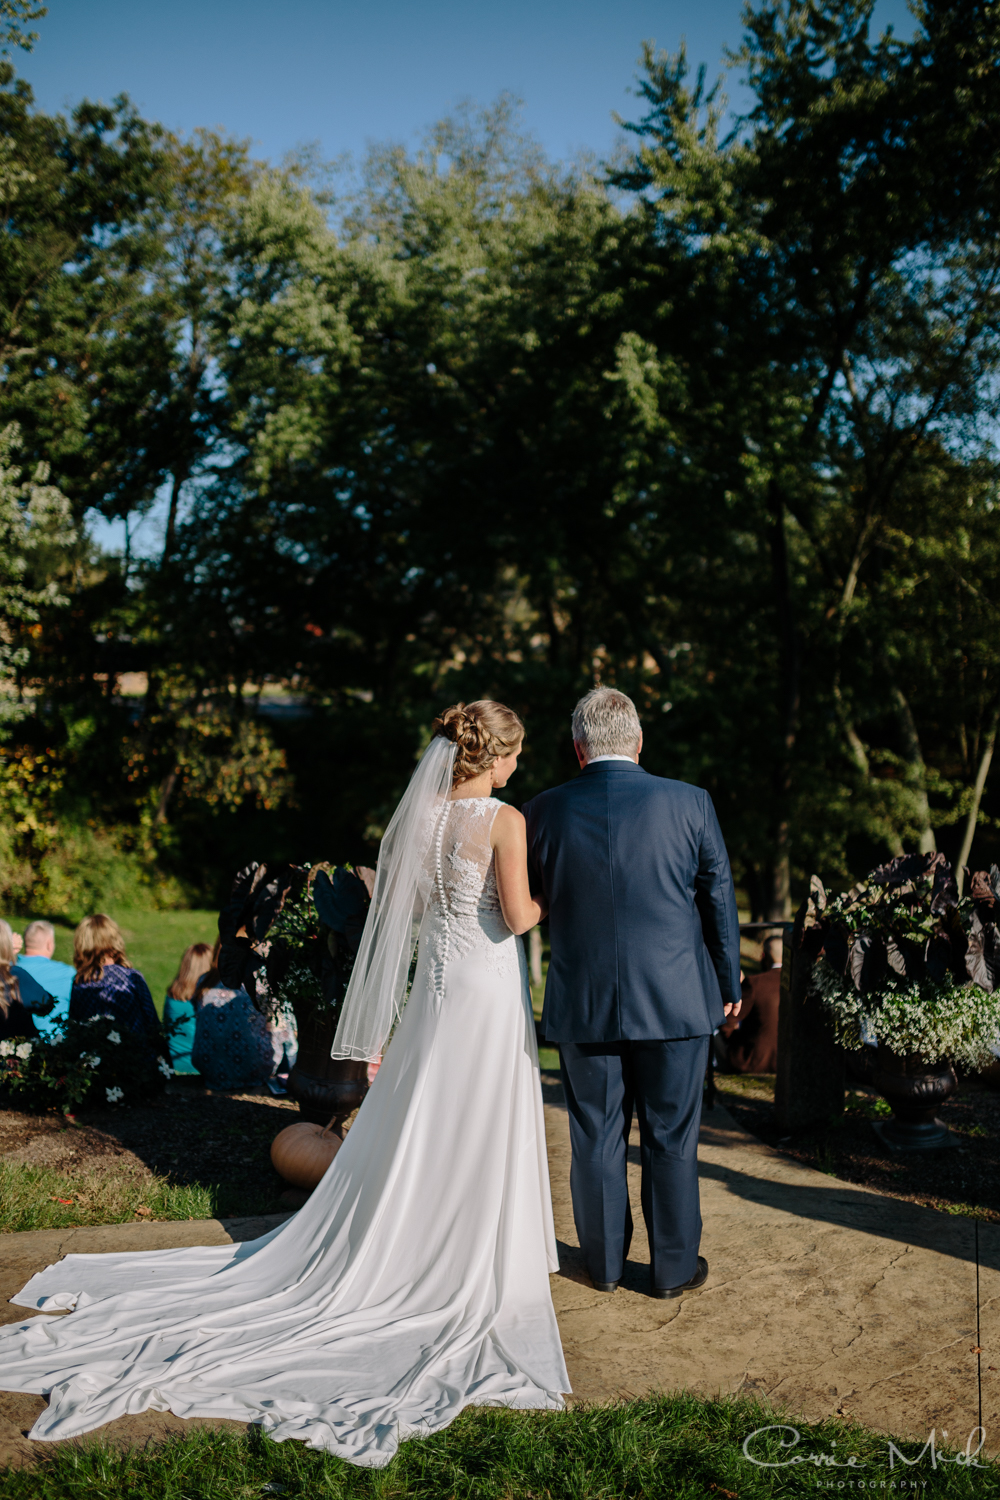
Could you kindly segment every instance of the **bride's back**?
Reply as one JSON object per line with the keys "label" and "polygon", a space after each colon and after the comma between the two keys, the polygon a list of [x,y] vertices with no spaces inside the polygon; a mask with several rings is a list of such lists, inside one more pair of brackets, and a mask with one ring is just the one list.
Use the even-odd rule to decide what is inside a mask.
{"label": "bride's back", "polygon": [[493,821],[502,804],[494,797],[459,798],[448,803],[429,848],[425,872],[427,909],[439,920],[443,920],[454,935],[475,939],[484,935],[492,944],[510,935],[502,915],[496,883],[494,853],[490,843]]}

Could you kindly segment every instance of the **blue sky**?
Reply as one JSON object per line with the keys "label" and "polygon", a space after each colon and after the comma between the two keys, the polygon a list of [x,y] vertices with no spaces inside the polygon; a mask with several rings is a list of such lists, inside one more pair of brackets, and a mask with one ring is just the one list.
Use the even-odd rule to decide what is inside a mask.
{"label": "blue sky", "polygon": [[[363,153],[368,142],[392,139],[413,144],[426,127],[466,97],[486,104],[504,89],[523,97],[525,122],[553,157],[575,155],[581,148],[605,155],[616,139],[611,113],[634,114],[635,102],[628,92],[643,38],[673,52],[685,36],[691,58],[719,72],[724,46],[739,43],[741,0],[408,0],[123,0],[49,0],[49,15],[34,25],[41,37],[32,55],[17,54],[18,65],[46,110],[63,109],[83,96],[107,99],[128,91],[146,115],[180,131],[210,125],[255,140],[259,153],[276,160],[295,145],[318,141],[326,158]],[[879,0],[878,15],[901,30],[910,28],[904,0]]]}
{"label": "blue sky", "polygon": [[[83,97],[108,100],[126,91],[145,115],[183,134],[204,125],[253,140],[256,153],[277,161],[291,149],[316,142],[326,160],[349,155],[358,160],[371,142],[400,141],[413,147],[431,124],[466,99],[485,105],[506,89],[523,98],[523,122],[553,158],[610,154],[617,136],[612,113],[636,119],[638,102],[630,92],[643,39],[673,52],[685,38],[691,62],[706,62],[711,79],[721,71],[724,48],[740,44],[742,0],[405,0],[123,0],[49,0],[49,14],[34,25],[40,37],[32,54],[16,53],[14,60],[45,111],[66,110]],[[163,521],[157,506],[132,540],[136,552],[158,551]],[[878,0],[877,19],[907,33],[913,28],[904,0]],[[96,521],[94,538],[109,549],[123,546],[122,527]],[[736,109],[746,100],[735,76],[726,88]]]}

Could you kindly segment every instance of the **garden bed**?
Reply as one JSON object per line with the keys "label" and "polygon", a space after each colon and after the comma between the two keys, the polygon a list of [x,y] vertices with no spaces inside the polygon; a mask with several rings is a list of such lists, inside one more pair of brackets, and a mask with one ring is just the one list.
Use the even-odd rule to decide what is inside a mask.
{"label": "garden bed", "polygon": [[959,1139],[960,1147],[927,1152],[894,1153],[885,1147],[872,1128],[872,1120],[888,1117],[890,1109],[874,1090],[855,1084],[847,1091],[845,1112],[825,1125],[791,1134],[775,1118],[773,1076],[715,1075],[719,1097],[744,1129],[797,1161],[847,1181],[875,1189],[890,1196],[954,1214],[970,1215],[1000,1223],[1000,1094],[975,1079],[962,1079],[954,1096],[942,1105],[937,1115]]}
{"label": "garden bed", "polygon": [[216,1093],[175,1083],[161,1097],[135,1109],[80,1111],[75,1124],[57,1115],[36,1115],[0,1108],[0,1232],[126,1222],[136,1219],[187,1219],[277,1212],[286,1206],[277,1200],[286,1186],[270,1164],[269,1149],[277,1132],[300,1117],[292,1100],[250,1093]]}

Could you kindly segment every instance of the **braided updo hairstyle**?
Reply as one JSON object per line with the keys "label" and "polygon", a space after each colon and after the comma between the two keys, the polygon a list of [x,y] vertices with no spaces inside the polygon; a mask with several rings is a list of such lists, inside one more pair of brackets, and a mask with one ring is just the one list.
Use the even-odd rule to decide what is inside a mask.
{"label": "braided updo hairstyle", "polygon": [[459,703],[448,708],[433,721],[433,732],[454,742],[457,747],[453,776],[455,786],[490,769],[498,759],[514,753],[524,738],[524,726],[518,715],[504,705],[492,700],[479,700],[470,704]]}

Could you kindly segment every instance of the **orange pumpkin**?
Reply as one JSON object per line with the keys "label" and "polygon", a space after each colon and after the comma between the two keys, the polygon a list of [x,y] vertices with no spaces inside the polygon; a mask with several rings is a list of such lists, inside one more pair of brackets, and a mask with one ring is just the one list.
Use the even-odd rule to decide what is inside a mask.
{"label": "orange pumpkin", "polygon": [[273,1141],[270,1152],[273,1165],[284,1180],[301,1189],[311,1190],[317,1186],[342,1144],[342,1137],[332,1130],[333,1120],[325,1127],[306,1122],[298,1122],[283,1129]]}

